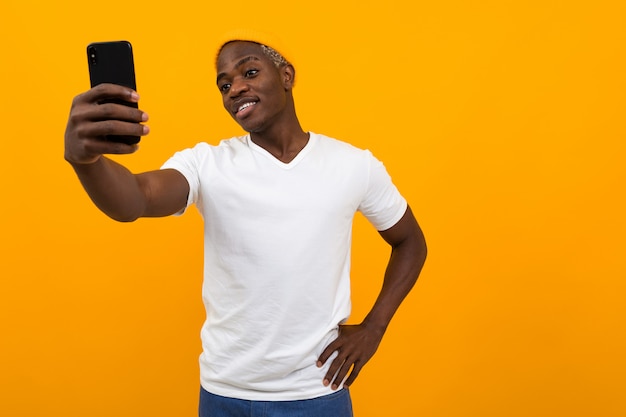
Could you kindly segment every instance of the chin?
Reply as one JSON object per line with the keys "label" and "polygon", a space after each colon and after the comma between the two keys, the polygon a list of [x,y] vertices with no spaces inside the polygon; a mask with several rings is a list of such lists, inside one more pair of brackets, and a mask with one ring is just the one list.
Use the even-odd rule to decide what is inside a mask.
{"label": "chin", "polygon": [[263,131],[264,129],[262,125],[245,124],[239,123],[239,126],[245,131],[249,133],[259,133]]}

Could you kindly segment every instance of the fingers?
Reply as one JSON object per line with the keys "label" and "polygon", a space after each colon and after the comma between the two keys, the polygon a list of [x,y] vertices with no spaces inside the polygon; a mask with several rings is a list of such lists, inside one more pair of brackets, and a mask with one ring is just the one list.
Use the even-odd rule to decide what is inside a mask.
{"label": "fingers", "polygon": [[150,131],[148,126],[143,125],[148,119],[148,115],[137,108],[129,106],[128,103],[136,103],[140,96],[134,91],[126,87],[112,84],[101,84],[74,98],[66,130],[65,158],[69,161],[82,164],[95,162],[103,154],[125,154],[137,151],[137,146],[116,142],[115,139],[107,140],[112,137],[128,138],[146,136]]}
{"label": "fingers", "polygon": [[[353,375],[356,369],[356,360],[350,356],[344,357],[339,350],[338,354],[332,362],[324,378],[323,383],[324,386],[331,386],[331,389],[336,390],[340,387],[346,376],[352,367],[349,379],[354,380],[358,374]],[[345,386],[349,385],[348,380],[346,380],[344,384]]]}
{"label": "fingers", "polygon": [[323,385],[330,386],[334,390],[338,389],[341,385],[348,386],[352,384],[359,374],[362,368],[372,357],[376,351],[381,340],[383,333],[375,329],[369,328],[365,325],[341,325],[338,337],[334,341],[330,343],[318,358],[317,366],[321,367],[336,353],[323,379]]}
{"label": "fingers", "polygon": [[139,96],[137,92],[129,88],[114,84],[103,83],[96,86],[75,98],[79,101],[83,101],[95,103],[103,102],[109,100],[116,100],[125,101],[131,103],[137,103],[139,100]]}
{"label": "fingers", "polygon": [[355,362],[351,371],[348,377],[344,382],[344,386],[347,387],[352,385],[352,384],[359,374],[362,368],[362,364],[359,362]]}
{"label": "fingers", "polygon": [[117,120],[107,120],[109,119],[82,125],[77,131],[78,137],[86,140],[94,138],[100,138],[113,135],[124,136],[143,136],[149,133],[149,127],[138,123],[133,123]]}
{"label": "fingers", "polygon": [[79,121],[120,120],[129,122],[140,123],[148,121],[148,115],[135,107],[127,105],[137,103],[139,97],[136,92],[128,88],[112,84],[101,84],[76,97],[73,102],[70,116]]}
{"label": "fingers", "polygon": [[122,142],[118,142],[97,140],[86,140],[83,145],[85,154],[92,155],[115,154],[119,155],[128,154],[134,153],[139,149],[137,144],[130,145]]}
{"label": "fingers", "polygon": [[80,109],[82,115],[88,120],[96,121],[103,120],[119,120],[136,123],[146,122],[148,119],[148,115],[142,111],[136,108],[130,107],[119,102],[104,102],[99,104]]}
{"label": "fingers", "polygon": [[[333,359],[325,376],[323,382],[324,386],[330,386],[334,390],[338,389],[344,379],[356,361],[348,352],[349,349],[343,349],[344,345],[341,336],[334,341],[323,351],[318,360],[317,366],[320,367],[336,352],[337,356]],[[352,380],[357,376],[355,375]]]}
{"label": "fingers", "polygon": [[333,341],[333,342],[329,344],[319,357],[318,359],[317,366],[321,367],[339,347],[340,345],[340,339],[338,338]]}

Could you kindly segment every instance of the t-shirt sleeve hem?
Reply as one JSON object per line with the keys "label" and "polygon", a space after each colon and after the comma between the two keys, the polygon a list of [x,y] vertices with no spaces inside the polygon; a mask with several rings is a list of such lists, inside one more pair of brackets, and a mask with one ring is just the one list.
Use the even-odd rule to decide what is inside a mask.
{"label": "t-shirt sleeve hem", "polygon": [[179,211],[173,214],[173,216],[180,216],[184,214],[189,206],[191,206],[194,202],[194,198],[192,188],[192,182],[190,181],[191,173],[187,170],[180,164],[173,160],[169,160],[163,164],[160,169],[162,170],[169,169],[173,169],[181,173],[185,178],[189,186],[189,192],[187,197],[186,206]]}
{"label": "t-shirt sleeve hem", "polygon": [[393,216],[383,223],[375,225],[376,230],[380,232],[387,230],[397,224],[407,211],[408,205],[407,201],[403,197],[401,202],[398,206]]}

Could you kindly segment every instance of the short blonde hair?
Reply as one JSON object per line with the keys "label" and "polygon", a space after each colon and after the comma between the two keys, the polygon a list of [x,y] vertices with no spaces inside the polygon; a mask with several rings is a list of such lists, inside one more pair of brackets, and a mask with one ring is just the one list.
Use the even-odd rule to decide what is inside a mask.
{"label": "short blonde hair", "polygon": [[260,43],[263,52],[274,64],[278,68],[285,65],[291,65],[282,55],[271,47]]}

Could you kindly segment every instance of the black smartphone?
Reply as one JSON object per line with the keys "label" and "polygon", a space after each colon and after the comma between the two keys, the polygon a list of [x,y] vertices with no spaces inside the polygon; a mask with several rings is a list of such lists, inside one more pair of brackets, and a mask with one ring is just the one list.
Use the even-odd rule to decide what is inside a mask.
{"label": "black smartphone", "polygon": [[[110,42],[98,42],[90,43],[87,47],[87,54],[91,87],[104,83],[110,83],[125,86],[136,90],[136,84],[134,64],[133,51],[131,43],[127,41],[112,41]],[[139,142],[140,136],[107,136],[108,140],[132,144]],[[137,108],[138,104],[119,100],[111,100],[111,102]]]}

